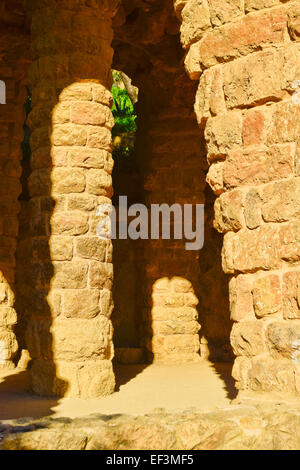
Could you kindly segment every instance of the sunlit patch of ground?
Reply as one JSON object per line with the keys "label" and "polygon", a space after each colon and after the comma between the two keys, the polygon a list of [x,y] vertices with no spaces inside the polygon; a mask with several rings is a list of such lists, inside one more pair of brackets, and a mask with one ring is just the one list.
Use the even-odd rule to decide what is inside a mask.
{"label": "sunlit patch of ground", "polygon": [[0,377],[0,420],[6,420],[27,417],[38,417],[47,416],[72,418],[86,416],[93,413],[110,414],[131,414],[138,415],[148,413],[158,408],[163,408],[171,412],[192,408],[205,409],[228,406],[235,393],[230,364],[212,364],[207,361],[195,364],[181,365],[141,365],[117,366],[115,370],[117,379],[117,391],[112,395],[104,398],[83,400],[67,398],[59,399],[35,397],[28,392],[29,384],[28,372],[19,370],[11,371]]}

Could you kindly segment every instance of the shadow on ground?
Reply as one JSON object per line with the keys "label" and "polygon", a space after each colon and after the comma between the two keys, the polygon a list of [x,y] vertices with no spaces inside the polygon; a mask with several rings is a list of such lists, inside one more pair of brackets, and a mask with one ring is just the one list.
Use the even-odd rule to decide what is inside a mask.
{"label": "shadow on ground", "polygon": [[50,416],[54,413],[52,409],[53,407],[57,406],[59,400],[52,397],[49,398],[34,396],[30,393],[29,384],[29,371],[19,371],[13,370],[0,378],[0,420],[4,420],[19,419],[27,417],[38,418]]}

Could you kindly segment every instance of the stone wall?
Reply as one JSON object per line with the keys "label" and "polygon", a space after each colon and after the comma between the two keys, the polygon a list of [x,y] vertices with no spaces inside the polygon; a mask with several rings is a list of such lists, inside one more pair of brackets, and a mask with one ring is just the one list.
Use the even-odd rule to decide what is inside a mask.
{"label": "stone wall", "polygon": [[94,415],[89,417],[73,419],[65,418],[32,420],[31,418],[19,420],[6,424],[0,425],[0,450],[7,450],[132,450],[299,450],[300,444],[300,425],[299,406],[268,405],[264,402],[263,406],[231,406],[223,410],[215,410],[205,411],[189,410],[172,414],[162,410],[158,410],[145,416],[136,416],[116,415],[112,416]]}
{"label": "stone wall", "polygon": [[181,21],[181,40],[186,52],[186,68],[192,79],[200,80],[194,108],[201,128],[204,124],[208,160],[210,167],[207,180],[218,197],[215,204],[215,228],[225,234],[222,257],[224,271],[230,275],[230,295],[231,315],[234,325],[231,334],[231,342],[236,358],[233,373],[239,390],[274,391],[295,394],[300,393],[299,353],[300,345],[299,259],[300,254],[299,221],[299,120],[300,106],[295,94],[300,75],[299,20],[299,2],[272,0],[221,1],[209,0],[176,0],[175,8]]}

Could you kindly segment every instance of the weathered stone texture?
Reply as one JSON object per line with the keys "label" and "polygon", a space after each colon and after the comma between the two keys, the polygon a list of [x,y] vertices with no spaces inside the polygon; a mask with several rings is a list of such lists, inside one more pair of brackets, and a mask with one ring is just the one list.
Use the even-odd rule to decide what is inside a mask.
{"label": "weathered stone texture", "polygon": [[[209,200],[205,192],[204,139],[209,167],[206,179],[216,195],[214,227],[224,235],[222,255],[224,271],[231,275],[229,288],[232,328],[231,341],[236,358],[233,374],[240,390],[271,391],[299,394],[299,332],[300,304],[299,281],[300,241],[299,208],[300,144],[300,112],[297,90],[300,73],[299,24],[299,2],[284,0],[175,0],[174,7],[181,24],[181,41],[186,54],[179,57],[177,47],[178,24],[171,3],[149,6],[142,2],[122,4],[116,19],[117,43],[120,47],[119,64],[137,76],[137,83],[144,91],[142,128],[137,147],[147,162],[142,164],[145,203],[202,203]],[[37,393],[89,397],[109,394],[114,388],[112,330],[111,324],[113,271],[111,242],[96,238],[96,208],[101,202],[110,203],[112,195],[112,129],[114,122],[111,111],[112,19],[120,5],[119,0],[33,1],[25,3],[30,26],[32,59],[28,81],[32,95],[32,110],[27,122],[31,130],[31,173],[28,179],[29,201],[23,200],[18,252],[22,262],[18,272],[17,288],[22,319],[28,321],[26,338],[32,359],[32,386]],[[143,343],[151,358],[160,362],[196,362],[211,340],[225,347],[224,332],[228,327],[222,275],[208,258],[216,255],[218,240],[211,234],[212,218],[207,214],[206,243],[208,247],[201,256],[185,251],[181,242],[169,243],[153,240],[146,246],[139,245],[137,257],[142,288],[139,306]],[[20,161],[23,130],[28,41],[23,12],[17,13],[3,2],[0,38],[7,36],[0,47],[0,75],[7,85],[7,106],[1,107],[0,182],[0,364],[11,368],[17,352],[15,296],[15,276],[21,168]],[[187,85],[182,70],[178,71],[178,62],[183,60],[190,78],[200,83],[196,92],[194,84]],[[193,94],[199,130],[195,124],[190,107]],[[214,314],[223,309],[219,325],[212,325]],[[148,54],[141,52],[135,44],[142,44]],[[134,67],[135,59],[143,67]]]}
{"label": "weathered stone texture", "polygon": [[[299,2],[274,0],[247,0],[243,2],[209,2],[211,26],[200,29],[201,21],[195,21],[201,31],[188,41],[184,20],[182,28],[182,42],[184,47],[192,46],[187,55],[187,71],[191,77],[200,79],[195,104],[195,110],[201,130],[205,127],[207,158],[211,166],[206,179],[218,197],[215,206],[215,228],[225,234],[222,254],[224,271],[233,275],[230,281],[230,296],[231,318],[235,322],[231,336],[231,343],[237,357],[233,372],[239,389],[261,391],[285,391],[299,395],[299,335],[296,321],[299,317],[299,283],[297,267],[300,259],[299,216],[299,106],[296,95],[300,73],[299,32]],[[188,1],[185,7],[187,11],[193,4]],[[202,25],[206,15],[202,12]]]}
{"label": "weathered stone texture", "polygon": [[92,416],[74,419],[62,418],[57,419],[45,418],[38,420],[27,419],[25,423],[17,421],[7,425],[2,425],[0,429],[1,440],[0,445],[1,450],[108,450],[112,451],[129,450],[271,450],[298,450],[300,445],[300,431],[299,408],[296,404],[293,406],[264,404],[253,406],[234,405],[223,410],[199,411],[186,411],[170,414],[162,410],[151,413],[146,416]]}
{"label": "weathered stone texture", "polygon": [[[94,2],[88,6],[85,2],[46,3],[36,2],[30,4],[32,55],[34,59],[29,72],[32,95],[32,111],[29,117],[33,166],[29,180],[31,228],[24,242],[28,247],[27,282],[31,283],[38,294],[40,305],[39,310],[32,310],[31,303],[26,304],[26,294],[24,301],[29,318],[26,337],[33,363],[32,370],[32,387],[36,393],[50,395],[60,394],[85,398],[101,396],[111,393],[114,389],[114,376],[111,363],[113,357],[110,292],[112,287],[112,265],[109,253],[111,242],[99,239],[96,234],[96,226],[100,219],[96,217],[96,210],[103,197],[109,202],[112,194],[112,181],[111,132],[114,122],[110,108],[112,101],[109,91],[112,50],[110,45],[112,38],[111,18],[117,2],[108,9],[108,2]],[[23,283],[26,290],[26,278]]]}

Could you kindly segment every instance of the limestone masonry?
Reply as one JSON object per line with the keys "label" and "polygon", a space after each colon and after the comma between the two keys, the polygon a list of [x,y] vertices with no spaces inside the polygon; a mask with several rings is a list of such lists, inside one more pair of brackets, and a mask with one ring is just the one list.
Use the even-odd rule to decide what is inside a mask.
{"label": "limestone masonry", "polygon": [[[234,363],[232,374],[241,398],[272,397],[294,400],[300,393],[300,97],[300,2],[296,0],[79,0],[3,0],[0,7],[0,79],[6,83],[6,105],[0,105],[0,369],[14,369],[25,350],[29,350],[32,391],[38,395],[92,398],[109,395],[115,391],[114,357],[134,362],[137,356],[147,362],[178,364],[207,360]],[[129,201],[147,204],[205,204],[205,243],[202,251],[185,251],[185,240],[158,240],[118,241],[102,240],[96,235],[97,207],[102,203],[111,204],[117,181],[126,181]],[[126,72],[139,90],[136,148],[137,169],[114,180],[112,150],[112,68]],[[24,124],[30,135],[30,162],[23,156]],[[176,435],[182,449],[192,448],[184,431]],[[30,93],[32,110],[26,115],[23,104]],[[165,448],[173,448],[175,436],[170,432]],[[18,446],[18,435],[4,446]],[[97,446],[96,434],[88,445]],[[227,424],[234,434],[235,425]],[[239,445],[246,446],[244,436]]]}

